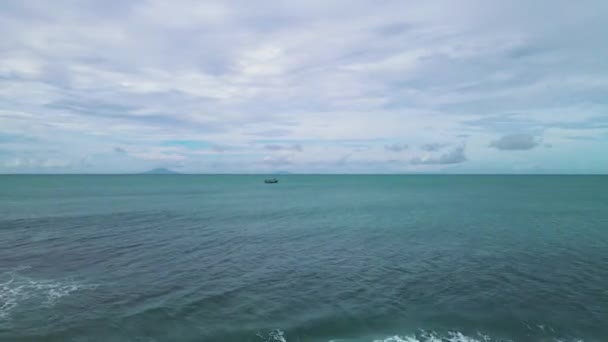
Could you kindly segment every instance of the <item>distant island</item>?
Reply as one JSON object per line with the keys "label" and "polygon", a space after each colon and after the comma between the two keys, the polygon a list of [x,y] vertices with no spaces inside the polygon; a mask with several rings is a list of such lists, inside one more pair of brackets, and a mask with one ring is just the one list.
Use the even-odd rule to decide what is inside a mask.
{"label": "distant island", "polygon": [[178,172],[164,168],[157,168],[144,172],[144,174],[157,175],[162,175],[179,174]]}

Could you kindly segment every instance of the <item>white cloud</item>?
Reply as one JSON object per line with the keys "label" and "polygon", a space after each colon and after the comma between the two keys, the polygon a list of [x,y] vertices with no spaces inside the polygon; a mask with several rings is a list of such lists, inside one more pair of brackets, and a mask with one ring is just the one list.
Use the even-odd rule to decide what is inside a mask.
{"label": "white cloud", "polygon": [[289,165],[293,163],[293,157],[289,155],[280,155],[278,156],[266,156],[263,158],[263,162],[270,165],[275,166],[284,166]]}
{"label": "white cloud", "polygon": [[4,162],[4,167],[10,170],[15,169],[33,169],[35,170],[40,169],[44,170],[51,169],[62,169],[70,167],[73,164],[69,161],[56,159],[47,159],[25,158],[21,158],[17,157]]}
{"label": "white cloud", "polygon": [[[0,60],[0,131],[31,136],[37,141],[11,143],[12,154],[0,157],[4,171],[15,156],[40,160],[70,160],[73,171],[148,169],[151,162],[178,161],[194,172],[224,167],[233,171],[262,170],[280,156],[295,169],[321,171],[390,168],[382,162],[396,157],[415,161],[410,167],[447,167],[455,160],[465,172],[467,165],[499,165],[505,154],[487,148],[490,140],[496,148],[518,145],[495,137],[521,131],[544,137],[556,148],[533,150],[544,155],[542,167],[563,169],[572,163],[554,152],[581,148],[571,136],[594,136],[586,142],[598,148],[607,142],[608,74],[603,13],[608,9],[605,2],[597,0],[582,4],[560,1],[489,3],[477,0],[453,1],[323,2],[318,0],[282,5],[272,1],[249,2],[241,0],[199,2],[195,0],[123,2],[87,1],[22,2],[9,0],[0,4],[1,55]],[[159,141],[184,138],[207,141],[213,148],[200,152],[162,149]],[[456,143],[467,134],[467,163],[463,151],[426,142]],[[335,140],[366,139],[366,148],[350,149]],[[264,163],[260,146],[282,146]],[[603,168],[590,155],[588,168]],[[350,153],[348,162],[337,165],[335,161]],[[76,162],[86,157],[92,161],[86,167]],[[129,153],[115,153],[114,146],[120,146]],[[297,160],[281,154],[297,152]],[[200,157],[221,154],[221,160]],[[301,143],[306,149],[286,148]],[[45,167],[41,161],[27,167]],[[49,157],[48,148],[59,152]],[[524,158],[513,162],[530,163]]]}

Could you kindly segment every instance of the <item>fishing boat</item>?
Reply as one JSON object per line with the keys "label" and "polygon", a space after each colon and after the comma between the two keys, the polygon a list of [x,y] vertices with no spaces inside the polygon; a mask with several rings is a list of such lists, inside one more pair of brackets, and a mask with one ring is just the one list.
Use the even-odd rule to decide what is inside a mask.
{"label": "fishing boat", "polygon": [[270,179],[265,179],[264,182],[265,183],[269,184],[278,183],[278,179],[274,178]]}

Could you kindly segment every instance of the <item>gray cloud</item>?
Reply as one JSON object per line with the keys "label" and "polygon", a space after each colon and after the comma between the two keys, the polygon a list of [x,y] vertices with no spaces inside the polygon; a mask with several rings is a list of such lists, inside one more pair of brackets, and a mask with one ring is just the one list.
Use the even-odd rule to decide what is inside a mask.
{"label": "gray cloud", "polygon": [[439,164],[439,165],[456,164],[461,163],[467,161],[465,153],[465,146],[459,146],[447,152],[436,157],[432,157],[426,158],[416,157],[410,160],[410,163],[416,165],[428,165]]}
{"label": "gray cloud", "polygon": [[391,152],[401,152],[407,150],[409,147],[410,146],[406,144],[392,143],[394,144],[390,144],[384,145],[384,149]]}
{"label": "gray cloud", "polygon": [[[44,104],[44,107],[62,114],[69,114],[74,118],[80,119],[85,118],[92,121],[95,119],[104,122],[118,123],[123,122],[136,124],[141,129],[148,127],[170,127],[182,129],[188,128],[195,129],[199,132],[216,132],[225,131],[229,120],[222,122],[215,120],[198,120],[194,121],[182,115],[176,115],[176,108],[183,107],[184,104],[172,106],[175,100],[174,92],[169,91],[159,94],[151,94],[144,96],[135,94],[123,99],[122,96],[127,94],[118,94],[116,99],[103,99],[93,98],[88,95],[70,95],[71,99],[59,100]],[[189,105],[200,104],[198,100],[180,98],[184,102],[189,103]],[[150,105],[162,98],[165,104],[154,106],[152,111]],[[133,101],[139,101],[147,103],[133,104],[122,104],[118,101],[128,102]],[[240,121],[244,125],[249,123],[246,121]]]}
{"label": "gray cloud", "polygon": [[125,149],[121,147],[114,147],[113,150],[115,153],[123,154],[127,153]]}
{"label": "gray cloud", "polygon": [[336,165],[344,165],[349,162],[349,161],[352,156],[353,155],[349,153],[342,156],[336,161]]}
{"label": "gray cloud", "polygon": [[529,150],[534,148],[539,145],[540,141],[534,135],[525,133],[521,133],[519,134],[512,134],[506,135],[490,143],[490,147],[493,147],[499,150],[507,151],[510,150]]}
{"label": "gray cloud", "polygon": [[439,143],[428,143],[430,144],[425,144],[421,146],[421,149],[428,152],[434,152],[442,149],[447,146],[447,144]]}
{"label": "gray cloud", "polygon": [[106,117],[122,117],[131,115],[132,112],[138,109],[137,106],[117,104],[115,103],[109,103],[92,99],[79,99],[77,100],[64,100],[56,101],[46,104],[48,108],[71,113],[91,115]]}
{"label": "gray cloud", "polygon": [[303,150],[302,146],[299,144],[284,145],[278,144],[266,144],[265,146],[264,144],[264,149],[272,151],[291,151],[302,152]]}

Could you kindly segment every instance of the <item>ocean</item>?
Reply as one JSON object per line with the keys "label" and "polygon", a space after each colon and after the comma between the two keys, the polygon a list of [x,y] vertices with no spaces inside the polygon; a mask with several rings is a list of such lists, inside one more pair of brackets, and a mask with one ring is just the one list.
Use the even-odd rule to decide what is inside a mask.
{"label": "ocean", "polygon": [[466,342],[608,341],[608,177],[600,176],[280,175],[278,184],[263,184],[264,175],[73,175],[41,176],[0,176],[0,341],[92,341],[359,342]]}

